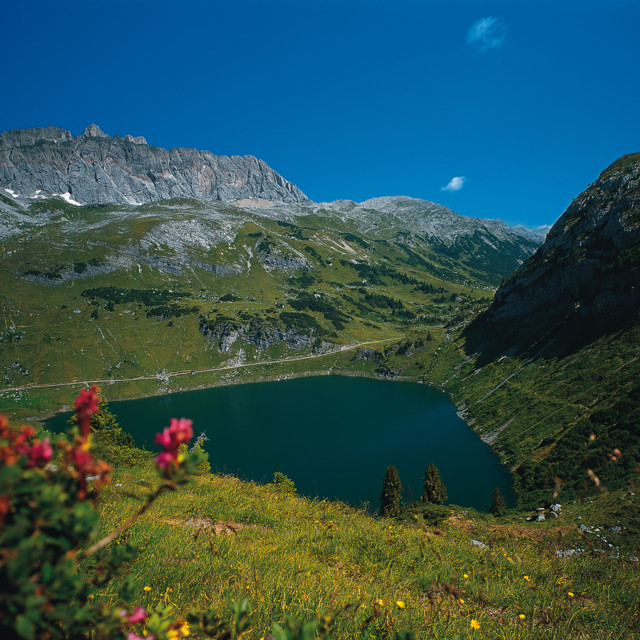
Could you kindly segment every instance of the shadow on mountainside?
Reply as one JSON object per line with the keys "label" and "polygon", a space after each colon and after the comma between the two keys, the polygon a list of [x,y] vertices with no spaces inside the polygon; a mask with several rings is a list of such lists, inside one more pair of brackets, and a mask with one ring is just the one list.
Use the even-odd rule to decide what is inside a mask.
{"label": "shadow on mountainside", "polygon": [[639,311],[631,311],[621,314],[604,317],[585,316],[574,314],[558,318],[553,322],[536,324],[532,319],[504,320],[493,320],[490,309],[479,316],[465,328],[461,335],[464,340],[464,349],[468,355],[476,355],[476,366],[483,367],[503,356],[518,356],[524,359],[535,359],[539,358],[552,359],[568,357],[602,337],[625,331],[637,324],[640,319]]}

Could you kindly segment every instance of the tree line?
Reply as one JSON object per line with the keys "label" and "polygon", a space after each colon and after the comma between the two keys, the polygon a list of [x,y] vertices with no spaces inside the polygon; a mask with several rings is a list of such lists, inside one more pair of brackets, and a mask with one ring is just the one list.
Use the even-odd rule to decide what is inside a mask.
{"label": "tree line", "polygon": [[[442,506],[448,497],[447,490],[437,466],[432,463],[427,466],[423,476],[423,492],[419,499],[416,503],[405,505],[402,496],[403,489],[397,469],[394,465],[388,466],[384,476],[380,498],[381,503],[380,515],[384,517],[398,517],[408,512],[422,511],[424,516],[424,506],[429,505],[435,505]],[[495,487],[492,497],[492,504],[489,511],[497,516],[502,515],[507,509],[506,502],[499,489]],[[433,515],[437,515],[440,511],[431,509]]]}

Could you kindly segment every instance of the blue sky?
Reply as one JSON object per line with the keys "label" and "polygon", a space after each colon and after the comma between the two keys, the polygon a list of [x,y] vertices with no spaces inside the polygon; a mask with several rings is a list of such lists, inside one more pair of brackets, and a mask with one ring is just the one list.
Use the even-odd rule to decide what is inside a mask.
{"label": "blue sky", "polygon": [[441,0],[243,1],[84,0],[80,2],[9,2],[3,8],[3,95],[0,104],[0,130],[55,124],[77,134],[94,121],[107,133],[144,135],[151,144],[167,147],[192,146],[217,153],[259,156],[317,202],[345,198],[359,201],[381,195],[407,195],[441,203],[464,215],[495,218],[533,226],[552,223],[578,194],[621,154],[640,151],[640,7],[638,0],[524,1]]}

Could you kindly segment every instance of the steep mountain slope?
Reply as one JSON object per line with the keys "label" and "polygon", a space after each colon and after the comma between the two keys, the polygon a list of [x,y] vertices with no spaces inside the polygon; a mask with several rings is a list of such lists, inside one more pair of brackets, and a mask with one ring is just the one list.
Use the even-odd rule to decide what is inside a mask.
{"label": "steep mountain slope", "polygon": [[594,184],[576,198],[550,231],[543,246],[500,287],[490,309],[484,317],[487,322],[499,323],[504,320],[512,322],[549,326],[568,318],[592,323],[605,314],[608,325],[636,313],[640,305],[640,262],[638,251],[640,240],[640,153],[622,157],[605,170]]}
{"label": "steep mountain slope", "polygon": [[290,202],[306,201],[306,197],[297,187],[283,178],[262,161],[252,156],[216,156],[207,151],[183,148],[168,150],[148,145],[143,137],[110,137],[92,123],[81,135],[73,137],[70,132],[54,127],[9,131],[0,135],[0,184],[8,195],[23,203],[46,199],[58,195],[74,204],[102,204],[115,203],[136,205],[178,197],[191,197],[206,201],[222,200],[226,202],[243,198],[260,198]]}
{"label": "steep mountain slope", "polygon": [[573,491],[587,486],[617,488],[637,478],[637,466],[640,461],[640,416],[636,408],[640,397],[640,290],[640,153],[621,157],[601,174],[597,181],[576,199],[551,230],[543,246],[500,287],[489,309],[472,322],[460,336],[468,357],[449,381],[449,388],[461,402],[474,428],[503,453],[507,462],[518,469],[519,487],[525,501],[546,500],[563,484]]}

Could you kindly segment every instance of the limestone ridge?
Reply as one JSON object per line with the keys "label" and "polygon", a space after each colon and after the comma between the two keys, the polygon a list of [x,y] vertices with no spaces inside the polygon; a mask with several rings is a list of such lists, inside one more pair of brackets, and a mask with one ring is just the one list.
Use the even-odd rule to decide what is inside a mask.
{"label": "limestone ridge", "polygon": [[302,191],[274,171],[264,162],[252,156],[223,156],[188,148],[165,149],[148,145],[143,136],[108,136],[92,123],[82,134],[74,137],[69,131],[53,127],[6,131],[0,137],[0,186],[14,199],[23,204],[59,195],[72,204],[121,204],[136,205],[174,198],[195,198],[202,201],[218,201],[229,202],[241,199],[256,199],[295,203],[308,201]]}
{"label": "limestone ridge", "polygon": [[587,324],[605,319],[608,325],[634,318],[640,309],[640,152],[624,156],[603,171],[599,178],[575,199],[551,229],[544,244],[498,289],[491,307],[479,320],[485,324],[509,324],[520,331],[534,325],[541,330],[558,322]]}

